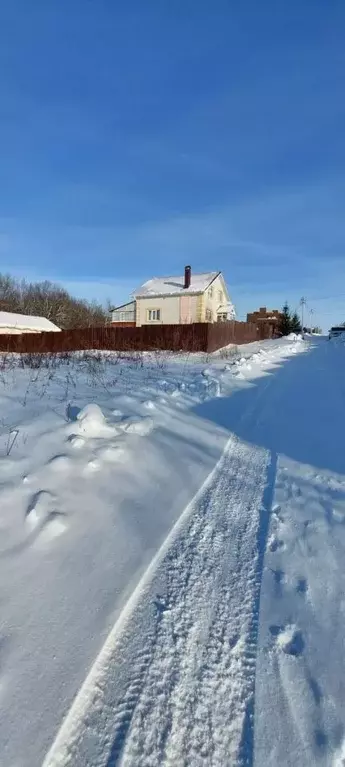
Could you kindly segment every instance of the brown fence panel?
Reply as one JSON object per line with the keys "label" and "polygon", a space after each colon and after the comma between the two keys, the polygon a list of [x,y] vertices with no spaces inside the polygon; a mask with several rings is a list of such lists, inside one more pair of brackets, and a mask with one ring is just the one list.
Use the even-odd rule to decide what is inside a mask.
{"label": "brown fence panel", "polygon": [[203,323],[186,325],[170,325],[131,327],[116,327],[112,326],[83,328],[58,332],[49,332],[36,334],[6,335],[0,334],[0,351],[5,352],[28,353],[56,353],[91,350],[138,351],[163,350],[180,351],[206,351],[208,340],[207,324]]}
{"label": "brown fence panel", "polygon": [[275,337],[279,337],[279,332],[277,331],[277,327],[275,323],[258,322],[258,331],[260,340],[269,339]]}
{"label": "brown fence panel", "polygon": [[163,350],[195,352],[211,352],[230,344],[242,344],[268,337],[269,330],[262,322],[258,328],[257,324],[234,321],[214,324],[200,323],[181,325],[163,325],[155,326],[147,325],[140,327],[116,327],[112,326],[81,328],[56,332],[50,332],[34,334],[6,335],[0,334],[0,351],[4,352],[27,353],[57,353],[93,350],[126,351],[142,351]]}
{"label": "brown fence panel", "polygon": [[208,351],[211,352],[229,345],[234,344],[239,345],[259,340],[259,332],[256,324],[243,322],[231,321],[232,322],[217,323],[208,325]]}

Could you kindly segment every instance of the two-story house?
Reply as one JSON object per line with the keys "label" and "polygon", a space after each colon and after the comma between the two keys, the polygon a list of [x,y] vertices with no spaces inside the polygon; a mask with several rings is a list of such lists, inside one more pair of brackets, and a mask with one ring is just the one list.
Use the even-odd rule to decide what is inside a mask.
{"label": "two-story house", "polygon": [[112,310],[111,323],[115,325],[134,326],[165,324],[181,324],[199,322],[220,322],[235,319],[235,310],[230,298],[226,284],[221,272],[213,272],[198,274],[193,274],[190,266],[186,266],[184,276],[172,277],[163,277],[150,279],[133,292],[133,300]]}

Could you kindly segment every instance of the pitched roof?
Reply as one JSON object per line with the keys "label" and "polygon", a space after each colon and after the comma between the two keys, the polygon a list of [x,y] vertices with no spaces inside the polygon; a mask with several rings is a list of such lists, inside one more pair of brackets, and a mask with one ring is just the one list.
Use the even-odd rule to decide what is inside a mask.
{"label": "pitched roof", "polygon": [[30,329],[44,332],[47,331],[60,331],[60,329],[53,323],[45,317],[39,317],[31,315],[24,315],[10,312],[0,311],[0,327],[6,327],[17,328],[20,330]]}
{"label": "pitched roof", "polygon": [[118,310],[123,309],[126,307],[131,306],[135,304],[135,300],[134,299],[130,301],[128,301],[124,304],[118,306],[114,306],[109,309],[110,312],[113,312]]}
{"label": "pitched roof", "polygon": [[133,296],[138,297],[146,297],[182,294],[194,294],[204,292],[213,280],[217,277],[220,272],[214,272],[195,274],[192,271],[190,287],[185,289],[184,286],[184,276],[175,276],[154,278],[146,282],[133,292]]}

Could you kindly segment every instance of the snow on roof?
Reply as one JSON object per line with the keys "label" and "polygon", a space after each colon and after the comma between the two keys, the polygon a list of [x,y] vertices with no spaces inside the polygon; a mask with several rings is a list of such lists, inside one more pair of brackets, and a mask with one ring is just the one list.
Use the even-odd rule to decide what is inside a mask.
{"label": "snow on roof", "polygon": [[220,272],[214,272],[195,274],[192,271],[190,287],[185,289],[184,286],[184,276],[178,276],[154,278],[146,282],[133,292],[133,296],[138,297],[146,297],[155,296],[172,295],[181,293],[186,294],[192,294],[204,292],[213,280],[217,277]]}
{"label": "snow on roof", "polygon": [[61,331],[56,325],[46,318],[30,315],[24,315],[10,312],[0,311],[0,327],[6,327],[17,328],[21,330],[30,329],[44,332],[47,331]]}
{"label": "snow on roof", "polygon": [[234,306],[231,301],[224,304],[222,304],[218,307],[217,312],[220,313],[226,313],[234,317],[235,317],[236,313],[235,307]]}

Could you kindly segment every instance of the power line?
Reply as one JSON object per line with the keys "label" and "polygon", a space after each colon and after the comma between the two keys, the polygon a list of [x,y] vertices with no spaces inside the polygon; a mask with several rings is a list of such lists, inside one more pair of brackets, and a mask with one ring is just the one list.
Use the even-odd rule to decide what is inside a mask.
{"label": "power line", "polygon": [[336,298],[345,298],[345,294],[336,294],[338,295],[333,295],[317,297],[312,297],[310,300],[314,302],[324,300],[330,300]]}
{"label": "power line", "polygon": [[335,310],[331,310],[333,311],[329,311],[323,312],[325,311],[320,311],[320,314],[323,318],[323,316],[332,315],[336,314]]}

